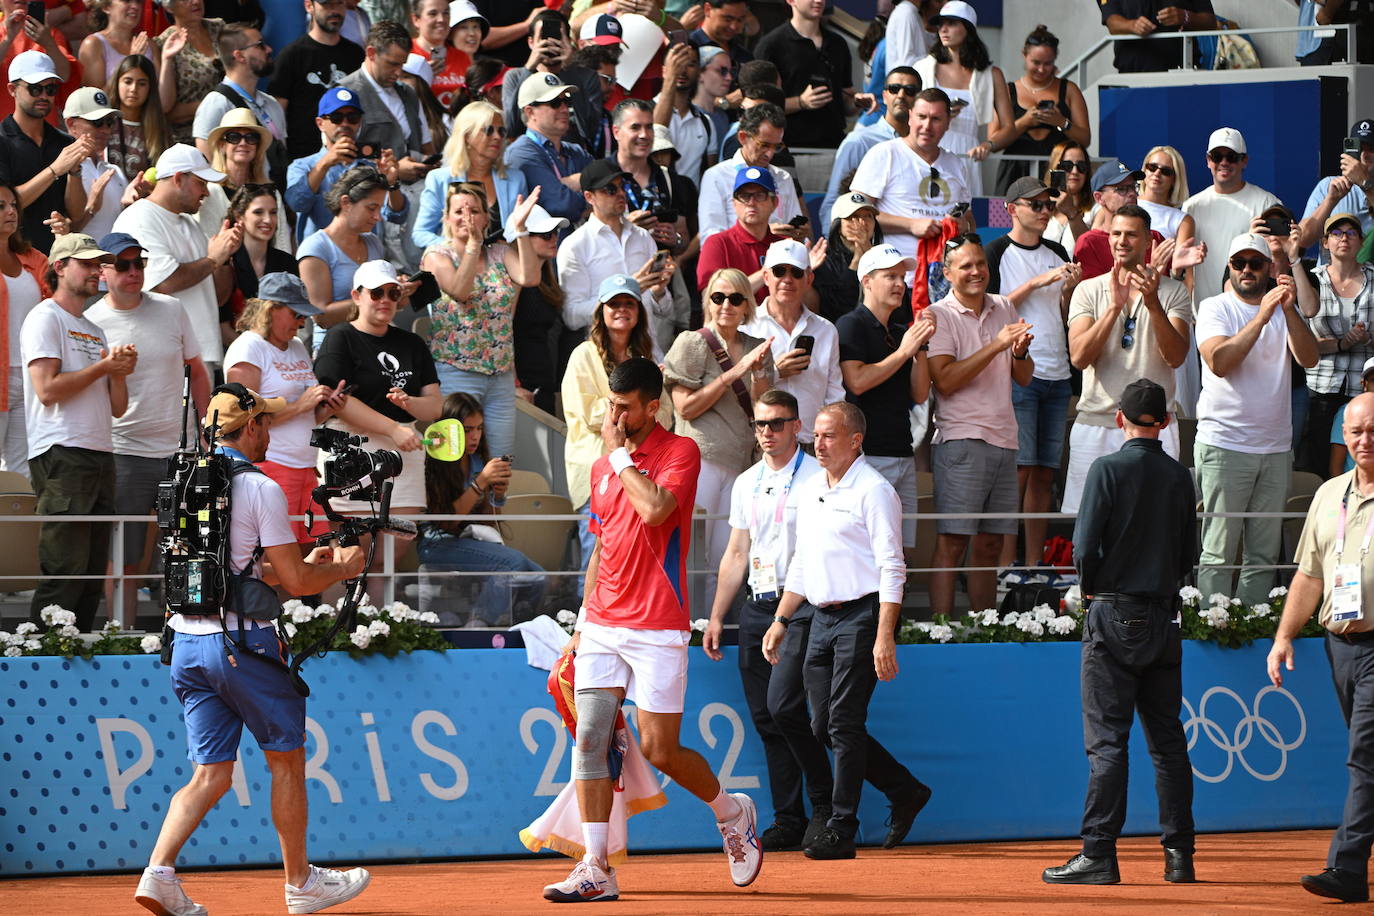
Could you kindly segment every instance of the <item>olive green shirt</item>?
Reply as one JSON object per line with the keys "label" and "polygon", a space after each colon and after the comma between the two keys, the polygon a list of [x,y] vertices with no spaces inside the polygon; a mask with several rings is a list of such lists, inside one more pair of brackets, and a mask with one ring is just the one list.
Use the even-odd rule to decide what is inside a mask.
{"label": "olive green shirt", "polygon": [[[1295,561],[1303,574],[1323,581],[1323,595],[1318,617],[1319,623],[1333,633],[1342,634],[1374,631],[1374,544],[1362,558],[1360,547],[1374,510],[1374,493],[1361,496],[1354,486],[1354,470],[1328,481],[1319,488],[1313,497],[1297,548]],[[1336,569],[1340,563],[1360,563],[1363,619],[1332,623],[1332,592]],[[1337,555],[1336,548],[1341,505],[1349,497],[1342,557]]]}

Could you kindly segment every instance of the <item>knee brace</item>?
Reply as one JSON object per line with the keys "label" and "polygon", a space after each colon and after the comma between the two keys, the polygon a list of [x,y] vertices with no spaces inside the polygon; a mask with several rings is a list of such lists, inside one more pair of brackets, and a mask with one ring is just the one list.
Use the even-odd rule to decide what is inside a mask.
{"label": "knee brace", "polygon": [[574,779],[586,780],[610,778],[607,755],[620,701],[611,691],[597,688],[576,689],[575,702],[577,714],[577,737],[572,756],[572,774]]}

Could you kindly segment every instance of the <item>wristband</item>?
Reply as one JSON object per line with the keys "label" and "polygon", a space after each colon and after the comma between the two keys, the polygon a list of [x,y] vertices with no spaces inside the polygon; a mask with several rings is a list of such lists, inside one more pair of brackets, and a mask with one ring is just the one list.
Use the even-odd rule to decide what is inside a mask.
{"label": "wristband", "polygon": [[513,241],[528,237],[530,236],[530,232],[528,230],[525,230],[514,233],[511,238],[512,242]]}
{"label": "wristband", "polygon": [[1029,352],[1027,349],[1027,352],[1020,355],[1018,355],[1013,351],[1012,355],[1014,359],[1019,360],[1025,360],[1029,358]]}
{"label": "wristband", "polygon": [[617,477],[626,469],[635,467],[634,462],[627,449],[623,446],[610,453],[609,457],[609,461]]}

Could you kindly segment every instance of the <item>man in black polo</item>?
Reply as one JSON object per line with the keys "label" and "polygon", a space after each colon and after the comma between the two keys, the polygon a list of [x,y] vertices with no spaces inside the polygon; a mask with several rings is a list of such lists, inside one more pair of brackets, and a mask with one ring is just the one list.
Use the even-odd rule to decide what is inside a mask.
{"label": "man in black polo", "polygon": [[[930,379],[926,350],[936,324],[926,316],[906,327],[892,320],[906,292],[905,275],[914,269],[914,262],[890,244],[880,244],[863,253],[857,268],[864,301],[837,319],[840,367],[848,401],[858,406],[865,416],[869,432],[863,444],[867,462],[892,485],[901,500],[903,515],[913,515],[917,508],[917,482],[909,412],[913,403],[924,403],[930,390]],[[903,519],[903,544],[908,554],[915,548],[915,520]]]}
{"label": "man in black polo", "polygon": [[1171,32],[1216,30],[1217,22],[1210,0],[1100,0],[1100,13],[1103,24],[1111,35],[1135,35],[1145,39],[1114,42],[1114,64],[1119,72],[1155,72],[1181,68],[1183,64],[1183,48],[1181,39],[1164,39],[1156,36]]}
{"label": "man in black polo", "polygon": [[846,115],[853,112],[854,94],[848,45],[838,34],[821,27],[826,0],[788,0],[792,10],[791,19],[764,35],[755,48],[755,57],[776,64],[782,79],[782,88],[786,97],[787,141],[793,147],[837,148],[846,133]]}
{"label": "man in black polo", "polygon": [[1095,460],[1087,476],[1074,535],[1074,557],[1084,595],[1092,597],[1083,632],[1081,687],[1085,746],[1091,767],[1082,826],[1083,849],[1064,865],[1044,869],[1043,881],[1056,884],[1119,884],[1116,844],[1126,817],[1128,737],[1137,710],[1155,765],[1165,863],[1164,880],[1174,883],[1194,882],[1193,775],[1179,713],[1181,706],[1181,642],[1178,591],[1198,560],[1194,491],[1190,473],[1164,452],[1158,436],[1170,420],[1163,387],[1145,378],[1130,383],[1121,397],[1115,420],[1127,438],[1120,450]]}
{"label": "man in black polo", "polygon": [[8,69],[9,91],[15,101],[15,112],[0,122],[0,182],[16,187],[24,216],[21,227],[24,238],[45,254],[51,249],[54,239],[50,226],[45,224],[54,214],[66,215],[84,211],[86,196],[81,179],[81,163],[96,150],[91,136],[77,140],[55,128],[46,120],[53,108],[63,80],[55,73],[51,57],[39,51],[25,51],[15,57]]}

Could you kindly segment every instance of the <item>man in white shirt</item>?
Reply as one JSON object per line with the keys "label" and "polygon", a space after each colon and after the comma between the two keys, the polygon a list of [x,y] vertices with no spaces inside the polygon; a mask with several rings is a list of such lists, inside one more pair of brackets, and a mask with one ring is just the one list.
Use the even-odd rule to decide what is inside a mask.
{"label": "man in white shirt", "polygon": [[[286,117],[281,105],[273,96],[257,88],[260,81],[271,74],[273,69],[272,53],[259,29],[247,24],[234,23],[225,26],[217,40],[220,61],[225,69],[225,79],[206,95],[197,107],[192,129],[196,147],[208,158],[212,153],[209,142],[210,133],[220,124],[224,114],[236,107],[247,107],[260,125],[268,130],[276,143],[283,144],[286,134]],[[285,183],[284,167],[287,160],[284,145],[278,145],[279,155],[268,155],[270,177],[276,182]],[[279,175],[272,168],[273,159],[283,168]]]}
{"label": "man in white shirt", "polygon": [[745,110],[740,116],[738,134],[741,148],[734,156],[707,169],[701,177],[699,212],[699,237],[704,242],[710,235],[728,229],[735,221],[732,202],[736,171],[749,166],[770,169],[779,198],[771,230],[780,235],[807,238],[806,226],[794,227],[788,222],[806,214],[797,195],[791,175],[783,168],[771,164],[782,145],[787,118],[779,107],[770,103],[761,103]]}
{"label": "man in white shirt", "polygon": [[[1232,291],[1201,301],[1197,311],[1197,339],[1204,366],[1194,455],[1205,513],[1282,512],[1288,495],[1292,438],[1290,411],[1291,357],[1306,369],[1317,364],[1317,341],[1297,308],[1293,277],[1280,275],[1269,289],[1273,265],[1270,247],[1264,237],[1247,233],[1232,240],[1228,253]],[[1204,595],[1219,593],[1240,598],[1245,607],[1268,601],[1282,540],[1281,518],[1204,518],[1198,586]],[[1214,567],[1232,564],[1243,532],[1242,570],[1233,592],[1233,570]]]}
{"label": "man in white shirt", "polygon": [[907,257],[917,258],[919,239],[941,235],[941,221],[958,204],[972,200],[963,158],[941,149],[940,143],[949,128],[951,116],[950,99],[941,89],[931,87],[922,90],[916,95],[906,136],[879,143],[866,153],[850,183],[850,189],[864,193],[879,202],[878,222],[884,233],[884,240],[893,245]]}
{"label": "man in white shirt", "polygon": [[719,142],[711,116],[692,101],[696,95],[701,68],[697,48],[690,43],[684,42],[673,46],[665,56],[663,89],[655,101],[653,114],[655,123],[668,127],[674,145],[681,156],[676,165],[679,174],[700,186],[702,171],[715,163]]}
{"label": "man in white shirt", "polygon": [[129,183],[122,170],[108,162],[106,151],[112,129],[119,119],[118,109],[112,108],[105,92],[97,87],[83,87],[68,97],[63,113],[68,132],[79,140],[89,136],[93,144],[92,153],[81,162],[81,180],[86,192],[85,210],[72,214],[71,227],[99,239],[107,234],[122,208],[122,198]]}
{"label": "man in white shirt", "polygon": [[856,171],[868,151],[881,142],[906,136],[909,131],[911,109],[917,94],[921,88],[921,78],[912,67],[889,67],[883,91],[883,98],[886,108],[883,118],[872,125],[852,130],[840,144],[837,150],[826,193],[820,209],[821,234],[826,234],[832,221],[832,210],[840,194],[846,189],[841,186],[845,179]]}
{"label": "man in white shirt", "polygon": [[[138,344],[142,358],[141,370],[127,378],[128,409],[112,425],[115,482],[114,513],[118,515],[147,515],[156,505],[158,483],[167,476],[167,463],[179,445],[183,415],[180,398],[172,396],[183,387],[183,367],[190,367],[192,397],[197,416],[202,415],[210,395],[209,379],[188,314],[174,298],[143,290],[146,255],[138,241],[125,233],[109,233],[98,244],[115,257],[102,267],[102,278],[109,293],[86,311],[86,317],[101,328],[110,346]],[[145,525],[126,524],[124,535],[123,565],[125,574],[142,573],[147,531]],[[137,583],[126,579],[128,608]]]}
{"label": "man in white shirt", "polygon": [[597,304],[597,292],[603,280],[618,273],[632,276],[642,288],[641,299],[651,314],[664,318],[672,313],[673,301],[667,285],[675,267],[668,256],[655,268],[657,247],[650,232],[624,219],[627,205],[624,183],[626,173],[612,159],[593,160],[580,173],[581,194],[591,209],[586,222],[567,237],[557,249],[558,278],[565,295],[563,321],[570,329],[583,330],[589,328]]}
{"label": "man in white shirt", "polygon": [[[114,479],[111,420],[124,414],[128,401],[126,378],[136,368],[138,353],[133,345],[109,346],[100,328],[83,315],[86,302],[98,293],[101,263],[112,258],[86,234],[74,233],[58,237],[49,255],[49,271],[57,277],[54,292],[25,317],[21,334],[29,465],[38,515],[107,515],[113,513]],[[41,609],[53,603],[75,613],[78,628],[91,631],[102,592],[102,579],[58,579],[54,576],[104,576],[107,570],[109,526],[101,523],[67,522],[40,525],[38,547],[41,576],[31,604],[31,618],[38,623]]]}
{"label": "man in white shirt", "polygon": [[805,298],[812,288],[813,276],[809,254],[805,246],[791,238],[773,242],[766,253],[763,266],[768,295],[752,321],[740,327],[744,333],[773,341],[771,348],[777,375],[776,386],[797,398],[802,425],[799,434],[801,441],[809,445],[816,416],[823,405],[843,400],[845,394],[839,362],[838,335],[833,323],[804,307]]}
{"label": "man in white shirt", "polygon": [[[1083,372],[1082,390],[1069,440],[1069,460],[1061,512],[1076,514],[1089,468],[1099,456],[1118,451],[1126,439],[1115,421],[1117,407],[1126,386],[1142,377],[1161,386],[1172,402],[1176,383],[1175,370],[1187,356],[1192,336],[1192,306],[1188,288],[1145,263],[1151,240],[1149,214],[1136,205],[1121,206],[1108,226],[1114,266],[1106,273],[1080,282],[1071,299],[1068,318],[1068,343],[1071,363]],[[1165,451],[1177,460],[1179,445],[1175,424],[1169,422],[1158,437]]]}
{"label": "man in white shirt", "polygon": [[797,529],[809,532],[797,545],[774,621],[763,637],[763,653],[775,665],[791,619],[806,604],[812,608],[812,620],[803,673],[815,734],[832,750],[835,762],[831,817],[804,852],[810,859],[854,859],[858,804],[867,763],[869,738],[866,728],[868,704],[878,680],[892,680],[897,674],[895,635],[907,572],[902,556],[900,502],[894,489],[861,455],[866,424],[861,410],[855,405],[839,402],[826,405],[816,417],[814,432],[818,462],[824,470],[802,484],[797,501]]}
{"label": "man in white shirt", "polygon": [[[1270,207],[1280,205],[1281,201],[1271,193],[1245,181],[1244,172],[1248,158],[1246,143],[1239,130],[1223,126],[1210,135],[1206,150],[1208,167],[1213,177],[1212,185],[1192,196],[1183,204],[1182,210],[1194,219],[1197,239],[1213,251],[1225,250],[1235,237],[1250,231],[1252,221]],[[1219,258],[1196,266],[1194,273],[1194,295],[1198,301],[1221,293],[1225,265]]]}
{"label": "man in white shirt", "polygon": [[928,54],[933,37],[926,27],[928,11],[924,8],[931,4],[930,0],[896,0],[889,15],[886,32],[886,61],[889,69],[898,66],[912,67]]}
{"label": "man in white shirt", "polygon": [[[1065,323],[1071,296],[1083,273],[1059,244],[1042,239],[1054,207],[1049,189],[1039,180],[1028,176],[1014,181],[1005,194],[1006,206],[1012,220],[1011,231],[986,245],[989,273],[988,292],[1007,296],[1023,319],[1037,329],[1029,351],[1035,367],[1030,385],[1013,384],[1012,394],[1018,427],[1017,471],[1022,513],[1042,513],[1050,511],[1054,479],[1061,465],[1068,406],[1072,391]],[[1033,567],[1042,560],[1047,523],[1044,519],[1025,519],[1025,565]],[[1016,538],[1007,537],[999,566],[1010,567],[1015,563]]]}
{"label": "man in white shirt", "polygon": [[187,144],[174,144],[161,155],[156,164],[157,182],[149,196],[134,202],[115,221],[112,231],[125,233],[139,240],[148,255],[144,284],[146,290],[176,297],[188,314],[197,337],[201,356],[212,373],[222,360],[223,352],[219,306],[232,289],[233,277],[229,261],[242,243],[242,226],[230,226],[227,220],[221,230],[208,240],[195,217],[208,193],[208,183],[224,181],[225,174],[211,168],[202,153]]}

